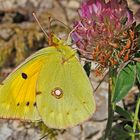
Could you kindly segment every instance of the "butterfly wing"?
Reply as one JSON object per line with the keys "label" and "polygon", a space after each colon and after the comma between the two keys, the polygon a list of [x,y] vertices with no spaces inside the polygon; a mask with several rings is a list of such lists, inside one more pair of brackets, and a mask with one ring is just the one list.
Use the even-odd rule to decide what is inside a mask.
{"label": "butterfly wing", "polygon": [[37,110],[36,101],[36,85],[39,72],[42,66],[42,65],[47,58],[45,57],[49,55],[49,49],[41,49],[43,50],[39,51],[30,57],[23,63],[10,74],[3,82],[0,86],[0,118],[20,119],[28,120],[32,120],[32,121],[40,119],[40,117]]}
{"label": "butterfly wing", "polygon": [[50,57],[49,61],[44,65],[43,66],[39,75],[37,87],[37,91],[41,94],[37,95],[37,99],[38,109],[41,117],[45,124],[51,127],[56,128],[65,128],[76,125],[86,120],[92,115],[95,110],[95,102],[93,96],[93,91],[90,83],[83,69],[75,55],[72,50],[67,46],[60,46],[62,47],[56,51],[58,51],[55,55],[51,56]]}

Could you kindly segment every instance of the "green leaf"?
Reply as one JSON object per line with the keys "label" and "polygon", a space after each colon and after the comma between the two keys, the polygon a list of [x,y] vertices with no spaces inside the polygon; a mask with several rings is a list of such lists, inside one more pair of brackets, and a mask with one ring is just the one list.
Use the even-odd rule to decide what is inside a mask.
{"label": "green leaf", "polygon": [[136,68],[135,64],[129,64],[124,68],[122,69],[118,75],[118,76],[116,80],[115,87],[114,91],[113,102],[117,102],[119,101],[128,94],[129,90],[133,87],[136,77]]}
{"label": "green leaf", "polygon": [[137,38],[137,44],[139,48],[140,45],[140,31],[139,34]]}
{"label": "green leaf", "polygon": [[115,136],[116,140],[125,140],[130,137],[130,134],[124,130],[120,128],[115,128],[114,126],[113,131],[114,131],[116,135],[115,134],[116,138]]}
{"label": "green leaf", "polygon": [[138,61],[136,64],[136,70],[138,82],[140,83],[140,63]]}
{"label": "green leaf", "polygon": [[133,133],[133,129],[130,125],[126,124],[124,127],[128,132]]}
{"label": "green leaf", "polygon": [[131,121],[132,119],[133,121],[133,118],[130,113],[119,106],[116,106],[115,111],[116,112],[120,115],[127,119]]}
{"label": "green leaf", "polygon": [[88,77],[89,77],[91,68],[91,62],[86,62],[83,68],[84,68],[86,72]]}
{"label": "green leaf", "polygon": [[140,0],[133,0],[138,4],[140,4]]}
{"label": "green leaf", "polygon": [[139,33],[140,33],[140,24],[139,24],[135,27],[135,31]]}

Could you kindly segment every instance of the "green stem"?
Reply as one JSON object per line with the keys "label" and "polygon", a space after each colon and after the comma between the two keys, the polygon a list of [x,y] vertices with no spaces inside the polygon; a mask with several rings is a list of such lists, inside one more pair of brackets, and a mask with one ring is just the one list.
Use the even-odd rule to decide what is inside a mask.
{"label": "green stem", "polygon": [[111,75],[109,81],[108,96],[108,117],[107,124],[105,132],[104,140],[109,139],[110,140],[111,139],[112,127],[113,120],[114,116],[115,109],[115,105],[112,101],[113,95],[114,82],[113,81],[113,76],[110,72]]}
{"label": "green stem", "polygon": [[136,108],[134,118],[133,125],[133,129],[132,140],[134,140],[136,139],[135,136],[137,124],[139,127],[138,128],[140,127],[139,125],[140,125],[138,121],[139,121],[139,116],[138,115],[140,107],[140,97],[138,97],[137,104],[136,103]]}
{"label": "green stem", "polygon": [[[138,122],[138,132],[140,132],[140,122]],[[139,140],[140,138],[140,133],[138,136]]]}

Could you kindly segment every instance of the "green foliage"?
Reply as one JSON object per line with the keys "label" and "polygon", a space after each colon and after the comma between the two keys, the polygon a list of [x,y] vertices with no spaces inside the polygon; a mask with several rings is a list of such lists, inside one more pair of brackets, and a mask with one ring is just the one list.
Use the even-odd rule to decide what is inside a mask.
{"label": "green foliage", "polygon": [[140,24],[139,24],[135,27],[135,31],[139,33],[140,33]]}
{"label": "green foliage", "polygon": [[121,116],[122,116],[127,119],[127,120],[132,121],[133,117],[128,111],[124,109],[119,106],[116,106],[115,111],[116,112]]}
{"label": "green foliage", "polygon": [[133,129],[130,125],[126,124],[124,127],[124,129],[126,129],[129,133],[133,133]]}
{"label": "green foliage", "polygon": [[128,132],[121,128],[116,128],[116,127],[112,129],[115,133],[115,140],[128,140],[126,139],[130,138],[130,134]]}
{"label": "green foliage", "polygon": [[140,0],[133,0],[137,3],[140,4]]}
{"label": "green foliage", "polygon": [[114,93],[113,102],[117,102],[123,99],[123,97],[125,97],[128,93],[129,91],[133,86],[135,82],[136,76],[136,68],[135,64],[129,64],[124,68],[122,69],[118,75],[118,76],[116,80]]}
{"label": "green foliage", "polygon": [[136,64],[137,77],[139,84],[140,82],[140,63],[138,61]]}

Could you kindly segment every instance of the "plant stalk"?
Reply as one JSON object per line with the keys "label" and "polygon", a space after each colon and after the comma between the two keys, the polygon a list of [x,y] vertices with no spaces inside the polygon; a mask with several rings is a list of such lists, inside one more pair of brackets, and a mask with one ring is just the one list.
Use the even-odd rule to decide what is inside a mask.
{"label": "plant stalk", "polygon": [[138,115],[140,107],[140,96],[139,96],[136,104],[136,108],[134,118],[133,125],[133,129],[132,140],[135,140],[136,138],[136,134],[135,136],[137,126],[137,124],[139,129],[140,126],[138,125],[140,125],[138,121],[139,121],[139,116]]}
{"label": "plant stalk", "polygon": [[105,140],[109,139],[110,140],[111,139],[112,127],[113,120],[114,116],[115,109],[115,105],[112,101],[113,95],[113,89],[114,83],[113,82],[113,78],[111,75],[109,81],[108,96],[108,117],[107,124],[105,132],[104,139]]}

